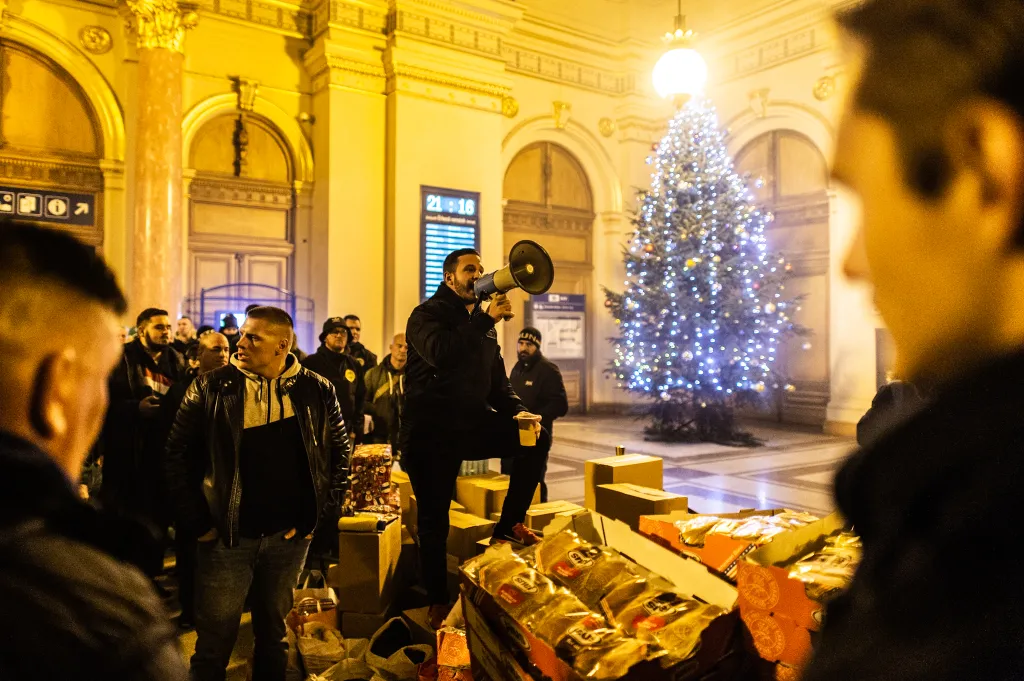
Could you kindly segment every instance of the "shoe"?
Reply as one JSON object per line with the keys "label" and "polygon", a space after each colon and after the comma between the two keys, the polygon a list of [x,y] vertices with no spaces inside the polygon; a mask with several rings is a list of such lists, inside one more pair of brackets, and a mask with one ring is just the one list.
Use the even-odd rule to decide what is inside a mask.
{"label": "shoe", "polygon": [[532,546],[542,542],[541,537],[521,523],[519,523],[513,527],[513,534],[518,542],[526,546]]}
{"label": "shoe", "polygon": [[442,628],[446,619],[452,610],[452,606],[448,604],[436,604],[430,606],[428,610],[428,622],[431,628],[435,630]]}

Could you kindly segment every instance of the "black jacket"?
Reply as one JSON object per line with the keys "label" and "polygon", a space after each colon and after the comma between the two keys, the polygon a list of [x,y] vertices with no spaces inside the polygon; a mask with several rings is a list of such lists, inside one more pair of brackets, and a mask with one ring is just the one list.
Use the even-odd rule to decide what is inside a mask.
{"label": "black jacket", "polygon": [[817,652],[804,676],[804,681],[950,681],[966,679],[1005,681],[1024,678],[1024,554],[1020,549],[1024,536],[1020,502],[1024,477],[1024,354],[1000,360],[934,393],[929,403],[873,444],[851,456],[838,473],[835,484],[838,507],[863,538],[864,556],[849,591],[828,606]]}
{"label": "black jacket", "polygon": [[361,342],[353,342],[346,348],[346,353],[354,359],[360,370],[364,374],[369,370],[378,365],[378,360],[376,355],[370,351]]}
{"label": "black jacket", "polygon": [[124,562],[139,540],[139,533],[79,500],[70,481],[45,454],[28,443],[6,434],[0,434],[0,598],[5,616],[0,619],[0,678],[5,680],[38,679],[114,679],[126,681],[184,681],[186,673],[178,647],[177,633],[148,579],[138,569]]}
{"label": "black jacket", "polygon": [[491,410],[512,415],[527,410],[509,383],[498,343],[494,320],[477,306],[471,314],[467,312],[465,303],[443,282],[434,295],[414,310],[407,324],[408,347],[406,419],[403,425],[403,438],[426,429],[432,432],[456,432],[470,430],[479,423],[479,415]]}
{"label": "black jacket", "polygon": [[[176,508],[177,520],[187,530],[200,537],[215,526],[226,545],[237,546],[240,501],[239,466],[240,445],[244,422],[246,379],[235,366],[230,365],[199,376],[189,388],[168,439],[165,465],[168,490]],[[299,537],[314,531],[321,513],[331,504],[338,504],[348,481],[349,440],[333,388],[329,382],[309,370],[302,369],[292,378],[282,380],[281,391],[289,396],[301,429],[316,497],[317,517],[307,518],[304,525],[296,528]],[[205,461],[203,483],[200,488],[190,482],[190,468],[197,459]]]}
{"label": "black jacket", "polygon": [[539,350],[532,356],[518,361],[509,377],[511,385],[529,411],[542,417],[542,426],[553,436],[553,421],[566,415],[569,408],[563,380],[559,368],[541,354]]}
{"label": "black jacket", "polygon": [[912,384],[900,381],[894,381],[881,387],[874,397],[870,408],[857,424],[857,442],[859,446],[864,447],[871,445],[888,431],[913,414],[923,403],[922,397]]}
{"label": "black jacket", "polygon": [[187,379],[185,362],[181,354],[169,346],[163,352],[158,366],[137,338],[125,346],[122,358],[113,371],[109,380],[109,405],[101,437],[104,460],[103,473],[103,498],[107,503],[133,511],[153,512],[154,500],[162,497],[159,485],[165,431],[161,427],[159,418],[144,419],[139,411],[139,401],[156,393],[146,379],[146,369],[157,371],[175,382]]}
{"label": "black jacket", "polygon": [[322,344],[315,353],[302,360],[302,365],[311,371],[325,378],[334,386],[344,419],[349,431],[358,434],[362,434],[365,396],[365,385],[362,371],[354,358],[348,355],[331,351]]}
{"label": "black jacket", "polygon": [[391,355],[387,355],[381,363],[367,372],[365,378],[367,400],[366,401],[366,412],[372,416],[374,421],[374,430],[366,438],[366,442],[378,444],[390,444],[396,448],[400,445],[398,438],[405,407],[405,389],[406,383],[405,370],[398,371],[391,364]]}

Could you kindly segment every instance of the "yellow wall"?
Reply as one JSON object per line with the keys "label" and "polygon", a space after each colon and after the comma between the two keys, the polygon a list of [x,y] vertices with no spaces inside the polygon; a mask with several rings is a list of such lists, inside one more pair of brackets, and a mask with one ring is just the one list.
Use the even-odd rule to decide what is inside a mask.
{"label": "yellow wall", "polygon": [[[648,157],[672,110],[652,95],[648,74],[661,49],[656,37],[670,25],[672,13],[605,0],[577,0],[556,8],[544,1],[464,0],[458,4],[413,0],[334,0],[318,7],[281,2],[248,18],[244,1],[201,4],[199,25],[187,34],[183,91],[187,190],[189,142],[205,119],[237,107],[231,76],[257,82],[255,112],[272,121],[291,148],[297,170],[295,291],[316,301],[317,326],[326,316],[354,312],[363,318],[364,340],[372,350],[385,352],[391,334],[402,329],[420,291],[420,185],[481,192],[481,244],[487,268],[503,265],[502,182],[507,163],[527,144],[544,140],[559,143],[573,153],[586,171],[594,197],[593,264],[590,316],[590,404],[627,401],[603,376],[614,327],[603,306],[602,285],[621,289],[623,274],[619,249],[631,230],[628,219],[635,188],[649,184]],[[820,78],[831,75],[842,88],[842,67],[826,11],[815,0],[745,0],[690,16],[711,66],[710,93],[730,131],[733,151],[763,132],[783,128],[801,131],[828,157],[835,132],[838,97],[819,100],[812,94]],[[30,0],[6,7],[2,36],[25,40],[69,69],[105,117],[107,204],[104,252],[124,281],[131,267],[133,129],[136,109],[135,47],[113,5]],[[830,314],[831,420],[852,421],[866,408],[874,389],[874,314],[864,296],[843,281],[838,265],[856,216],[836,197],[831,222]],[[78,32],[86,25],[101,25],[113,36],[113,49],[99,56],[82,50]],[[555,121],[554,102],[571,104],[568,120]],[[590,8],[586,21],[567,20]]]}

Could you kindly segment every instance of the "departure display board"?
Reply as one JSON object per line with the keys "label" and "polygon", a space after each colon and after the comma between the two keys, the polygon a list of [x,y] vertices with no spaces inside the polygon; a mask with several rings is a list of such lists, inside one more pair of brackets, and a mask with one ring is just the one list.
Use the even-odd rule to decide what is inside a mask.
{"label": "departure display board", "polygon": [[434,294],[443,279],[443,263],[446,256],[454,250],[469,248],[479,250],[480,227],[479,216],[480,193],[421,186],[421,226],[422,242],[421,299],[425,300]]}

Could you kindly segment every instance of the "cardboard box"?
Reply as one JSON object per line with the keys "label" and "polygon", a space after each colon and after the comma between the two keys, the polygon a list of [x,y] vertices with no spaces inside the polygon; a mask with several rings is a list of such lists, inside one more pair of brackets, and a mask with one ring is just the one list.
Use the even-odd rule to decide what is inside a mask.
{"label": "cardboard box", "polygon": [[675,511],[688,511],[688,497],[664,491],[627,483],[597,485],[596,491],[596,511],[604,516],[625,522],[635,531],[639,531],[639,520],[641,516],[663,514]]}
{"label": "cardboard box", "polygon": [[456,511],[450,511],[450,528],[447,543],[447,553],[457,557],[463,561],[473,557],[477,554],[476,543],[482,539],[491,537],[495,527],[495,523],[473,515]]}
{"label": "cardboard box", "polygon": [[402,617],[409,626],[412,638],[414,644],[421,644],[434,646],[436,642],[435,637],[436,633],[429,623],[429,606],[420,608],[407,610],[402,612]]}
{"label": "cardboard box", "polygon": [[784,616],[799,626],[811,631],[820,630],[823,614],[823,605],[807,597],[804,582],[789,578],[789,567],[779,567],[822,548],[826,538],[842,529],[845,523],[839,514],[835,513],[817,522],[775,536],[771,542],[749,553],[738,565],[737,574],[738,601],[741,609],[766,611],[776,616]]}
{"label": "cardboard box", "polygon": [[636,454],[621,456],[615,456],[587,461],[585,465],[585,508],[592,510],[596,510],[596,487],[603,484],[630,483],[660,490],[663,486],[663,463],[662,458]]}
{"label": "cardboard box", "polygon": [[748,553],[738,565],[737,574],[738,602],[748,641],[760,657],[769,662],[782,664],[776,669],[785,671],[787,666],[799,668],[806,662],[812,651],[814,637],[821,626],[825,606],[807,597],[804,582],[789,578],[789,567],[779,567],[821,548],[826,538],[843,528],[844,520],[836,513],[807,526],[774,536],[771,542]]}
{"label": "cardboard box", "polygon": [[401,552],[401,523],[396,520],[388,525],[382,532],[339,532],[339,563],[328,570],[328,584],[334,588],[338,596],[340,610],[353,613],[376,614],[384,611],[390,606],[395,592],[396,578]]}
{"label": "cardboard box", "polygon": [[585,510],[578,505],[567,501],[563,501],[559,500],[545,503],[534,504],[527,511],[525,524],[530,529],[536,531],[542,531],[554,518],[559,513],[582,511]]}
{"label": "cardboard box", "polygon": [[[479,475],[462,477],[458,478],[456,486],[456,497],[458,502],[465,506],[465,512],[475,515],[481,518],[490,518],[494,514],[500,515],[509,487],[509,476],[495,473],[487,473]],[[534,494],[533,503],[539,502],[540,496],[539,485]]]}
{"label": "cardboard box", "polygon": [[399,490],[401,498],[401,507],[404,515],[409,509],[409,499],[414,496],[414,492],[412,486],[409,476],[406,472],[396,469],[392,469],[391,481],[393,486],[397,486]]}
{"label": "cardboard box", "polygon": [[[462,576],[463,599],[472,653],[481,660],[482,671],[492,678],[519,681],[530,678],[547,678],[559,681],[577,681],[581,678],[567,663],[557,657],[552,647],[507,615],[494,598],[474,583],[464,572]],[[681,592],[731,611],[736,601],[736,589],[698,563],[687,560],[636,534],[624,523],[591,513],[556,519],[547,528],[552,533],[570,528],[589,541],[615,547],[649,569],[671,580]],[[668,669],[662,668],[658,660],[646,661],[634,666],[623,678],[629,681],[677,681],[700,678],[716,667],[731,651],[737,620],[734,610],[719,617],[702,633],[700,646],[694,656]],[[509,664],[502,655],[509,653],[514,665]],[[524,669],[532,673],[520,676]]]}
{"label": "cardboard box", "polygon": [[693,514],[683,511],[678,511],[666,514],[641,516],[639,523],[639,532],[650,539],[683,555],[701,562],[716,571],[732,579],[736,578],[738,565],[743,556],[757,548],[755,544],[748,541],[715,534],[706,535],[703,547],[688,546],[681,541],[675,522],[710,515],[724,519],[736,519],[754,516],[771,516],[782,512],[786,509],[769,509],[767,510],[746,510],[735,513],[709,514]]}
{"label": "cardboard box", "polygon": [[456,511],[464,513],[466,512],[466,508],[462,504],[455,500],[450,501],[450,511]]}

